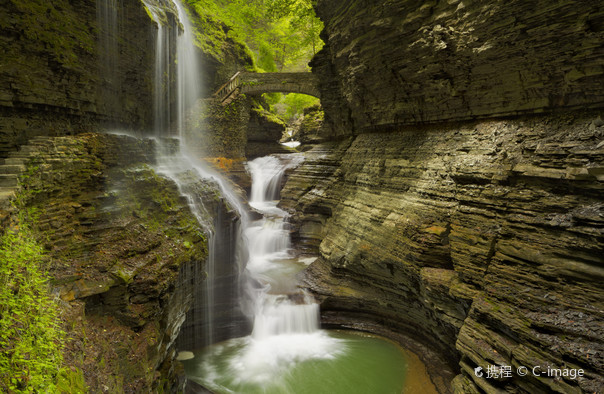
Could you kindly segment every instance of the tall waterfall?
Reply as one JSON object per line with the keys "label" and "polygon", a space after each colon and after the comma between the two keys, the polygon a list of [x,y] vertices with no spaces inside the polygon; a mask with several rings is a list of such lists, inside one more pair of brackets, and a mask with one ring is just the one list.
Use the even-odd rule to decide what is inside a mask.
{"label": "tall waterfall", "polygon": [[[144,0],[157,23],[154,99],[155,107],[155,130],[160,146],[157,171],[174,180],[208,235],[209,254],[204,269],[189,270],[197,277],[192,278],[196,287],[192,305],[181,328],[177,343],[178,351],[190,351],[232,338],[248,341],[250,346],[237,357],[242,376],[257,371],[267,374],[275,363],[313,358],[330,357],[334,354],[334,340],[319,330],[319,308],[312,298],[297,288],[295,274],[303,268],[292,253],[286,212],[277,207],[282,181],[286,170],[297,165],[302,159],[301,155],[268,156],[249,162],[248,169],[252,178],[252,191],[249,203],[252,208],[263,216],[258,220],[250,221],[246,210],[227,182],[201,161],[190,156],[186,150],[186,115],[200,97],[200,75],[202,71],[196,59],[192,29],[184,8],[178,0]],[[213,201],[207,190],[208,183],[214,184],[217,192],[214,197],[223,201]],[[269,364],[257,363],[261,358]]]}
{"label": "tall waterfall", "polygon": [[[190,310],[187,315],[177,342],[179,350],[192,350],[235,336],[243,335],[250,330],[248,322],[240,308],[240,279],[246,258],[242,249],[241,224],[247,222],[247,213],[227,182],[214,171],[198,159],[190,156],[186,150],[185,120],[189,111],[199,99],[202,90],[200,84],[202,70],[198,61],[194,44],[194,33],[183,5],[177,0],[145,0],[146,5],[157,23],[154,90],[155,121],[154,128],[160,144],[157,171],[175,181],[182,195],[188,199],[190,208],[203,226],[208,237],[208,256],[204,269],[194,270],[195,292]],[[220,193],[214,197],[222,201],[202,201],[201,197],[210,182]]]}
{"label": "tall waterfall", "polygon": [[120,110],[119,89],[119,56],[118,41],[120,33],[119,28],[120,27],[119,20],[121,4],[121,0],[97,0],[96,5],[96,17],[99,28],[98,32],[100,80],[99,92],[107,108],[107,112],[115,114]]}
{"label": "tall waterfall", "polygon": [[178,136],[183,139],[185,135],[185,131],[184,126],[187,113],[194,105],[200,97],[201,91],[201,69],[195,50],[193,29],[185,10],[178,0],[173,0],[178,12],[178,17],[183,27],[183,33],[178,36],[177,41],[177,79],[176,86],[177,90],[176,105],[176,127],[178,132]]}

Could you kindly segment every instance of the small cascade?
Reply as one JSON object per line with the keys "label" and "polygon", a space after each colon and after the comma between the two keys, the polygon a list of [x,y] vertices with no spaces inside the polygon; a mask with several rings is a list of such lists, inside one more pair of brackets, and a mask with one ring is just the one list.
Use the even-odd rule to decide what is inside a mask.
{"label": "small cascade", "polygon": [[301,155],[291,154],[293,155],[269,156],[255,159],[247,164],[252,180],[251,196],[249,205],[264,216],[260,219],[251,223],[245,231],[248,242],[248,251],[249,259],[246,267],[251,277],[272,292],[279,291],[284,293],[297,291],[291,274],[293,257],[290,248],[291,244],[288,226],[285,220],[287,216],[286,212],[277,207],[282,181],[286,170],[297,166],[302,159]]}
{"label": "small cascade", "polygon": [[256,340],[264,340],[276,335],[293,334],[310,334],[316,332],[319,327],[319,306],[309,297],[303,294],[303,299],[301,303],[294,302],[286,296],[280,295],[264,294],[259,312],[255,317],[252,338]]}
{"label": "small cascade", "polygon": [[253,181],[250,202],[250,206],[262,215],[260,219],[250,222],[244,232],[247,241],[248,259],[246,270],[249,280],[250,307],[253,318],[253,328],[250,335],[231,339],[206,348],[199,357],[188,364],[188,376],[215,392],[268,392],[291,393],[296,391],[286,383],[287,378],[303,363],[333,361],[345,352],[346,346],[343,341],[320,329],[319,306],[311,296],[298,288],[295,277],[306,265],[297,258],[291,248],[286,212],[277,207],[282,180],[287,170],[298,165],[304,157],[299,153],[258,158],[247,164]]}
{"label": "small cascade", "polygon": [[227,339],[247,334],[251,329],[248,318],[242,312],[240,307],[242,274],[245,257],[241,252],[241,222],[245,223],[246,217],[242,208],[219,176],[203,166],[182,155],[160,156],[156,171],[173,180],[177,185],[181,194],[188,199],[190,208],[204,228],[208,238],[208,256],[203,265],[203,270],[195,271],[199,274],[189,279],[194,282],[194,292],[191,296],[192,303],[177,339],[177,348],[181,351],[191,351]]}
{"label": "small cascade", "polygon": [[[284,362],[295,362],[312,358],[328,358],[337,353],[337,342],[323,333],[319,328],[319,306],[311,296],[298,289],[295,276],[304,266],[292,253],[286,212],[277,207],[282,181],[286,171],[298,165],[303,157],[298,154],[260,157],[247,164],[252,178],[252,187],[250,205],[264,217],[250,224],[245,233],[248,240],[249,260],[246,268],[250,275],[260,286],[253,290],[254,310],[254,323],[249,345],[241,355],[241,361],[270,357],[265,365],[268,369],[272,365]],[[260,371],[257,365],[251,369],[261,374],[273,375],[268,371]],[[251,378],[247,371],[242,370],[243,375]]]}
{"label": "small cascade", "polygon": [[264,204],[272,204],[280,198],[279,194],[284,173],[287,167],[281,164],[280,160],[276,157],[272,156],[267,156],[258,158],[252,161],[248,162],[248,167],[252,180],[252,184],[250,200],[250,205],[260,210],[268,206]]}

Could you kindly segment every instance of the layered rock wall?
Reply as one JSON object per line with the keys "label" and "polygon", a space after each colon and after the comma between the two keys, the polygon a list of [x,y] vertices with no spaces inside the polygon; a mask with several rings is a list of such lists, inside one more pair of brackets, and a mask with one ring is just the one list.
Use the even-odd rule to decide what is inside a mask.
{"label": "layered rock wall", "polygon": [[[55,1],[51,3],[36,0],[18,1],[3,1],[0,23],[0,45],[3,53],[0,69],[0,157],[5,156],[7,152],[36,135],[62,135],[97,129],[98,125],[138,129],[152,126],[152,87],[155,43],[154,32],[157,28],[139,0],[85,2]],[[110,25],[116,28],[115,32],[107,31]]]}
{"label": "layered rock wall", "polygon": [[337,135],[342,135],[395,125],[543,112],[566,108],[602,107],[604,100],[603,80],[604,70],[604,12],[598,3],[587,1],[510,1],[496,0],[485,2],[452,0],[448,1],[361,1],[351,0],[339,2],[319,0],[316,11],[325,24],[323,38],[327,45],[313,61],[313,68],[320,78],[322,103]]}
{"label": "layered rock wall", "polygon": [[[324,323],[351,325],[354,320],[380,324],[430,344],[456,371],[459,359],[464,371],[463,383],[475,388],[468,380],[497,387],[521,387],[526,390],[592,391],[602,383],[603,361],[598,355],[603,351],[602,292],[604,241],[604,204],[602,200],[604,157],[602,143],[604,128],[593,128],[593,116],[564,116],[407,128],[397,132],[364,134],[338,143],[321,144],[308,153],[308,160],[292,174],[283,192],[283,206],[296,211],[297,241],[308,249],[319,248],[319,258],[306,273],[307,283],[321,299]],[[527,378],[492,381],[475,378],[473,367],[490,365],[546,365],[585,368],[587,377],[577,381]]]}
{"label": "layered rock wall", "polygon": [[[174,182],[160,176],[152,170],[156,148],[154,141],[121,136],[87,133],[76,136],[52,137],[36,137],[0,169],[19,169],[15,208],[3,224],[9,226],[28,225],[45,249],[52,292],[59,300],[67,338],[64,353],[65,364],[81,369],[87,386],[93,391],[126,392],[166,391],[177,390],[179,367],[175,361],[175,342],[193,300],[195,290],[194,279],[203,280],[207,253],[207,240],[203,229]],[[221,205],[217,189],[200,181],[199,198],[213,205]]]}
{"label": "layered rock wall", "polygon": [[[305,281],[322,301],[323,323],[375,330],[376,325],[429,345],[452,374],[432,374],[441,391],[473,392],[507,390],[525,392],[597,392],[604,383],[603,294],[600,284],[604,276],[604,203],[602,199],[604,160],[602,9],[590,2],[565,2],[377,1],[347,1],[339,2],[319,1],[316,10],[325,23],[325,48],[313,61],[313,72],[318,74],[325,117],[321,143],[307,153],[307,160],[291,175],[281,196],[284,207],[293,213],[294,237],[305,250],[320,255],[305,273]],[[479,366],[486,370],[489,365],[585,369],[585,376],[578,379],[529,376],[498,379],[477,378],[473,369]]]}

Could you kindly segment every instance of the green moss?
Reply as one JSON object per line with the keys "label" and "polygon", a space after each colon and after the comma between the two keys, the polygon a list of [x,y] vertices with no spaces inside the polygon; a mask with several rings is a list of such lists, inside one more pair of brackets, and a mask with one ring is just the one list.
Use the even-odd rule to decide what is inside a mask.
{"label": "green moss", "polygon": [[23,34],[33,45],[37,44],[40,49],[51,53],[56,61],[72,68],[77,68],[79,63],[78,59],[82,52],[94,54],[95,50],[95,40],[89,28],[78,15],[78,10],[73,8],[67,0],[61,0],[50,2],[42,0],[9,0],[14,11],[12,20],[0,21],[0,27],[4,28],[9,27],[6,23],[19,26]]}
{"label": "green moss", "polygon": [[[202,258],[200,251],[205,254],[205,236],[201,231],[200,227],[194,216],[187,211],[179,211],[183,204],[179,201],[180,197],[173,183],[157,174],[146,164],[133,171],[125,171],[128,180],[126,190],[118,194],[117,204],[122,212],[131,212],[140,219],[149,230],[162,232],[167,238],[180,240],[190,246],[185,249],[190,249],[191,253],[187,254],[187,258],[181,259],[182,263],[196,254],[196,259]],[[198,246],[193,249],[192,245]]]}

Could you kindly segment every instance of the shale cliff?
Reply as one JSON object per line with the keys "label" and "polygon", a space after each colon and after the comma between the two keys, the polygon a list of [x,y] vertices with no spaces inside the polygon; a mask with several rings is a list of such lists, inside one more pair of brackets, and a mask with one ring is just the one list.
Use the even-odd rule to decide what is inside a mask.
{"label": "shale cliff", "polygon": [[[325,121],[320,134],[324,141],[307,153],[307,161],[290,176],[283,192],[282,204],[294,214],[292,221],[298,245],[320,256],[305,273],[305,282],[322,302],[323,323],[387,331],[404,342],[420,342],[433,376],[441,391],[470,392],[496,392],[500,390],[527,392],[597,392],[604,384],[604,296],[601,284],[604,277],[604,121],[604,11],[592,2],[414,1],[319,1],[316,10],[325,24],[325,48],[313,59],[313,70],[319,77]],[[583,378],[517,375],[519,367],[584,368]],[[474,375],[475,367],[511,366],[513,375],[494,379]]]}
{"label": "shale cliff", "polygon": [[325,23],[323,37],[327,44],[322,52],[313,60],[313,70],[319,74],[322,84],[322,104],[338,135],[396,125],[445,120],[544,112],[564,108],[602,107],[604,100],[602,88],[603,18],[601,6],[591,1],[508,1],[496,0],[485,2],[452,0],[448,1],[352,1],[332,2],[318,1],[317,13]]}
{"label": "shale cliff", "polygon": [[[52,293],[57,297],[63,323],[62,328],[67,334],[63,356],[67,364],[82,371],[85,385],[94,392],[135,392],[176,388],[178,379],[174,363],[176,338],[193,300],[193,280],[203,281],[207,247],[206,234],[174,183],[157,175],[152,169],[156,147],[153,141],[99,134],[83,134],[76,137],[37,137],[10,157],[0,168],[2,172],[13,171],[16,180],[12,207],[2,194],[0,212],[6,232],[24,226],[32,229],[35,240],[43,246]],[[208,207],[221,205],[215,188],[198,180],[200,197],[208,203]]]}
{"label": "shale cliff", "polygon": [[59,1],[47,2],[33,0],[21,1],[3,1],[0,22],[0,47],[3,53],[0,67],[0,157],[35,135],[62,135],[97,129],[100,124],[140,129],[152,125],[151,87],[153,71],[154,38],[153,33],[155,27],[141,2],[133,0],[114,2]]}

